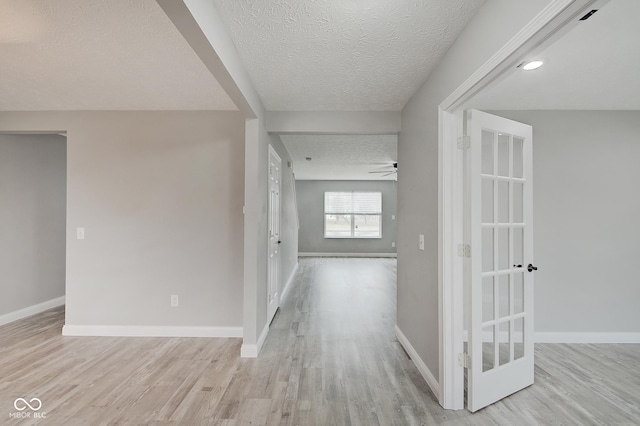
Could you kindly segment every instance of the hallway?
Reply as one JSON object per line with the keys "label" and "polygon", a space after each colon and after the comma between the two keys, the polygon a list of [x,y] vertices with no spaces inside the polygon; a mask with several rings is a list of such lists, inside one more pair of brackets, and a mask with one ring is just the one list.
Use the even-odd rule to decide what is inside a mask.
{"label": "hallway", "polygon": [[293,407],[290,413],[283,413],[283,417],[293,416],[292,424],[361,424],[365,425],[418,424],[436,420],[433,416],[443,412],[424,381],[395,338],[396,259],[313,258],[300,260],[298,276],[285,303],[272,324],[269,336],[257,364],[283,363],[283,348],[286,352],[285,395],[296,395],[297,401],[284,405]]}

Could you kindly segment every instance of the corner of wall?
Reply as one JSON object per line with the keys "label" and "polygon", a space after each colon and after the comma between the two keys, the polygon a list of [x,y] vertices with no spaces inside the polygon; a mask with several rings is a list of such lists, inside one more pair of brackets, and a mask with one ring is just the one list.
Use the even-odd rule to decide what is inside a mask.
{"label": "corner of wall", "polygon": [[241,358],[257,358],[261,350],[268,335],[269,328],[269,324],[266,324],[261,333],[256,344],[242,344],[241,349]]}

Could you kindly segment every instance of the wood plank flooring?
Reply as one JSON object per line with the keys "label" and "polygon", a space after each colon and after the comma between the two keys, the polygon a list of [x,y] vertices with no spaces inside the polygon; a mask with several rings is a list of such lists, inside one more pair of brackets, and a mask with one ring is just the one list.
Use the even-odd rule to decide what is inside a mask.
{"label": "wood plank flooring", "polygon": [[[0,424],[91,425],[429,425],[507,425],[640,424],[640,345],[536,345],[536,384],[475,414],[442,409],[395,338],[395,259],[302,259],[291,291],[275,318],[259,359],[239,359],[241,339],[175,338],[113,338],[61,337],[64,309],[57,309],[0,327]],[[15,398],[40,398],[46,419],[13,419]]]}

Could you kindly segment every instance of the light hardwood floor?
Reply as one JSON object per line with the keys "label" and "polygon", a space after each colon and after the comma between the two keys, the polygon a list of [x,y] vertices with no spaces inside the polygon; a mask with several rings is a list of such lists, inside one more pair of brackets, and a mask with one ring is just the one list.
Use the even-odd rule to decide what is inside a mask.
{"label": "light hardwood floor", "polygon": [[[0,328],[0,424],[95,425],[109,424],[252,425],[432,425],[501,425],[640,424],[640,345],[536,345],[536,384],[477,413],[441,409],[418,372],[395,339],[395,259],[302,259],[292,290],[275,318],[259,359],[239,359],[241,339],[171,338],[83,338],[61,337],[64,309],[56,309]],[[45,420],[9,418],[15,398],[41,398]]]}

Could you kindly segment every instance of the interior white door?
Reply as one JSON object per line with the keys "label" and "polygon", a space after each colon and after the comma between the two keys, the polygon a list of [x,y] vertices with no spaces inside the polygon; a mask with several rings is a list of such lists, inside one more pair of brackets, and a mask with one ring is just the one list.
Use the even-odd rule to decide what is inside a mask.
{"label": "interior white door", "polygon": [[271,322],[279,306],[279,286],[280,264],[280,196],[281,174],[281,160],[270,144],[269,149],[269,195],[268,218],[268,234],[269,238],[268,245],[269,249],[268,272],[268,292],[267,323]]}
{"label": "interior white door", "polygon": [[532,384],[534,380],[533,301],[534,293],[533,264],[532,214],[532,126],[475,110],[467,111],[467,130],[472,142],[468,153],[469,175],[471,263],[469,333],[469,346],[470,364],[468,376],[467,398],[469,411],[476,411]]}

